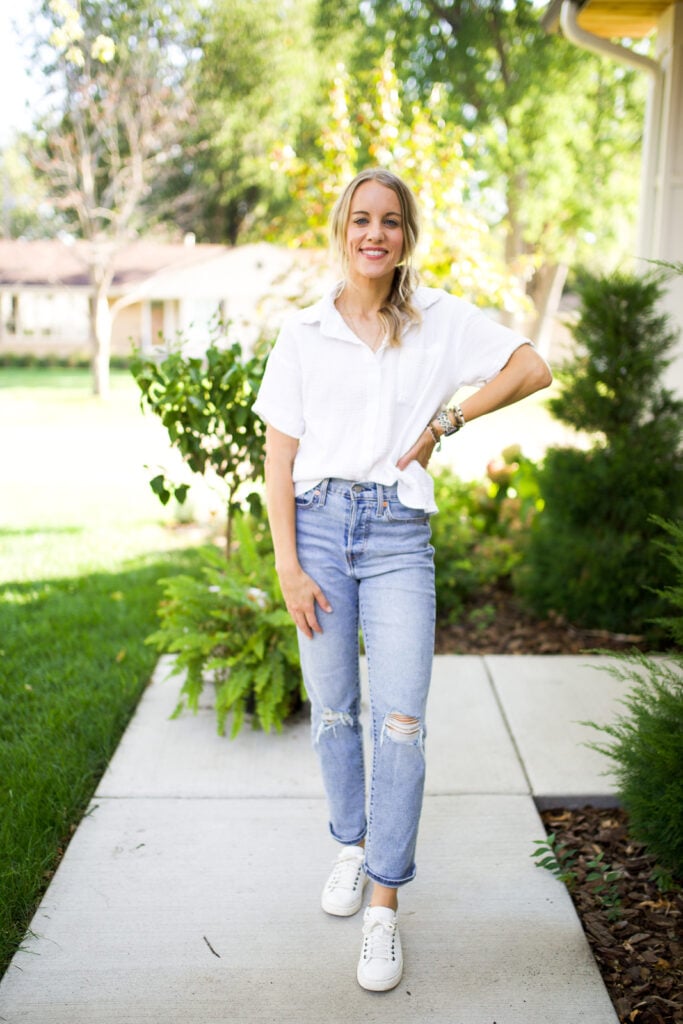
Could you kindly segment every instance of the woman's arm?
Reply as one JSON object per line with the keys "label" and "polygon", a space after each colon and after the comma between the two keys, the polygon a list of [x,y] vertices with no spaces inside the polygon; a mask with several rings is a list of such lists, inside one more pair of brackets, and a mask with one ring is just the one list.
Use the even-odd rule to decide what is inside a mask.
{"label": "woman's arm", "polygon": [[266,431],[266,450],[265,467],[266,497],[269,521],[275,554],[275,564],[287,609],[298,627],[311,639],[313,632],[322,632],[316,613],[316,601],[326,613],[332,610],[322,590],[302,569],[297,556],[295,507],[292,469],[298,446],[298,440],[268,425]]}
{"label": "woman's arm", "polygon": [[[539,354],[529,344],[524,344],[515,350],[505,366],[496,377],[462,402],[461,407],[466,423],[486,414],[514,403],[550,385],[552,377],[549,367]],[[426,468],[436,443],[429,429],[426,428],[411,449],[400,458],[397,464],[399,469],[405,469],[410,462],[415,460]]]}

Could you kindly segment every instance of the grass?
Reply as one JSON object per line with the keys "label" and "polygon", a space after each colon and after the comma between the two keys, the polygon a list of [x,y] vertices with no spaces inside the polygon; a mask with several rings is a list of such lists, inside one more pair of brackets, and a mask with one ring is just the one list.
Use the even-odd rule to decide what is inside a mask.
{"label": "grass", "polygon": [[112,755],[154,667],[156,654],[143,642],[156,625],[160,577],[192,569],[197,555],[149,490],[148,480],[157,464],[174,465],[162,427],[139,412],[136,385],[125,371],[113,374],[111,402],[102,404],[90,396],[88,372],[70,369],[0,369],[0,875],[0,972],[6,967],[26,931],[41,896]]}

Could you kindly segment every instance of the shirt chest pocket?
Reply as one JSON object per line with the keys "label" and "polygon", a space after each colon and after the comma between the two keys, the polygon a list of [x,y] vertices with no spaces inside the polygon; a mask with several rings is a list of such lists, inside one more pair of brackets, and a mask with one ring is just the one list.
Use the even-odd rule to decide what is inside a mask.
{"label": "shirt chest pocket", "polygon": [[424,348],[418,346],[404,349],[399,353],[397,376],[397,396],[398,402],[413,405],[424,389],[426,370],[426,354]]}

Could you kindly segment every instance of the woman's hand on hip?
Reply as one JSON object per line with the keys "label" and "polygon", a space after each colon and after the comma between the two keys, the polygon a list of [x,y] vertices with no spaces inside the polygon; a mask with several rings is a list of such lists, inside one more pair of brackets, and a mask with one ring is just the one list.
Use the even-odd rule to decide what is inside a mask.
{"label": "woman's hand on hip", "polygon": [[325,613],[330,613],[332,609],[323,592],[316,582],[300,568],[279,575],[280,584],[287,609],[298,628],[311,640],[314,632],[323,633],[316,613],[316,602]]}
{"label": "woman's hand on hip", "polygon": [[435,442],[427,428],[419,437],[415,444],[397,461],[397,466],[400,470],[404,470],[412,461],[416,461],[425,469],[429,462],[435,446]]}

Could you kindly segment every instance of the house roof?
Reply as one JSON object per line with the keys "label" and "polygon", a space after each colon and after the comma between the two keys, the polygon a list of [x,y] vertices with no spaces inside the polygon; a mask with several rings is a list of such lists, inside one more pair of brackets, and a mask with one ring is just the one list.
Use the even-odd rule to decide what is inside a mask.
{"label": "house roof", "polygon": [[[292,249],[263,242],[234,247],[215,245],[170,245],[141,241],[127,247],[117,255],[114,282],[108,294],[114,316],[123,308],[140,302],[177,301],[183,304],[187,314],[203,317],[207,303],[235,324],[252,325],[254,337],[268,325],[278,325],[287,308],[312,302],[334,281],[325,250]],[[86,243],[78,242],[69,245],[53,240],[24,242],[0,240],[0,291],[20,291],[26,289],[89,289]]]}
{"label": "house roof", "polygon": [[[236,295],[247,301],[262,293],[265,283],[270,285],[288,273],[297,261],[297,251],[265,243],[254,243],[230,248],[210,247],[219,250],[206,259],[189,263],[170,264],[141,280],[129,293],[131,297],[158,300],[172,299],[182,295],[188,295],[195,299],[213,299]],[[305,263],[310,266],[310,257]]]}
{"label": "house roof", "polygon": [[260,321],[265,316],[264,304],[278,308],[292,302],[311,301],[312,296],[318,297],[320,289],[328,286],[332,280],[326,252],[322,250],[298,250],[263,242],[222,249],[201,262],[169,266],[125,289],[112,305],[115,310],[142,300],[159,301],[181,299],[197,302],[223,303],[230,318],[250,320],[256,312]]}
{"label": "house roof", "polygon": [[[642,38],[656,29],[659,19],[676,0],[583,0],[578,13],[577,20],[579,27],[586,31],[603,38]],[[552,0],[542,19],[543,27],[548,31],[557,31],[559,27],[560,11],[564,0]]]}
{"label": "house roof", "polygon": [[[28,287],[32,286],[63,287],[89,287],[88,258],[91,248],[88,242],[78,241],[69,244],[56,240],[25,241],[21,240],[0,240],[0,287]],[[167,244],[145,241],[130,243],[115,256],[115,274],[110,292],[120,294],[163,271],[200,265],[230,251],[228,247],[219,245],[201,245]]]}

